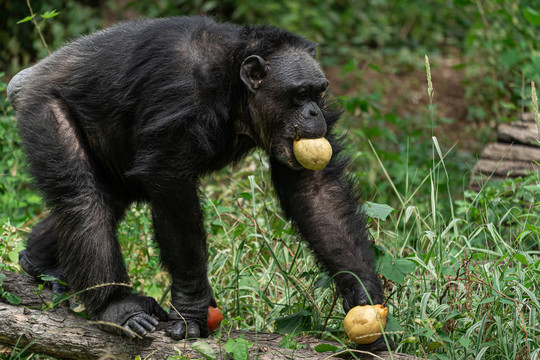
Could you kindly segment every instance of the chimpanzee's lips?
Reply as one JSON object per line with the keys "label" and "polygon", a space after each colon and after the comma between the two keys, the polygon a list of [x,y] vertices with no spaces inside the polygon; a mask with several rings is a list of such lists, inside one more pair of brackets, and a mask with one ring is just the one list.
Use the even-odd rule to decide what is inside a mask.
{"label": "chimpanzee's lips", "polygon": [[281,146],[276,146],[273,150],[272,156],[279,161],[284,164],[288,166],[292,169],[300,169],[304,168],[299,164],[294,155],[293,149],[292,140],[285,142],[279,145]]}

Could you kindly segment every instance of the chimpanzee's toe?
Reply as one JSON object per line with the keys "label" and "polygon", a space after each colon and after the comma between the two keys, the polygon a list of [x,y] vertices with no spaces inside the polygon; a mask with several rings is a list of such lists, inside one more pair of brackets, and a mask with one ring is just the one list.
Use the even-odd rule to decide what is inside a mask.
{"label": "chimpanzee's toe", "polygon": [[125,328],[141,336],[145,336],[149,332],[153,332],[160,322],[157,319],[150,315],[145,313],[141,313],[132,317],[126,321],[123,325]]}
{"label": "chimpanzee's toe", "polygon": [[166,332],[167,335],[176,340],[180,340],[186,338],[192,338],[207,337],[205,336],[201,336],[201,330],[199,325],[195,322],[188,322],[186,331],[186,322],[183,320],[179,320],[177,321],[170,321],[167,327]]}

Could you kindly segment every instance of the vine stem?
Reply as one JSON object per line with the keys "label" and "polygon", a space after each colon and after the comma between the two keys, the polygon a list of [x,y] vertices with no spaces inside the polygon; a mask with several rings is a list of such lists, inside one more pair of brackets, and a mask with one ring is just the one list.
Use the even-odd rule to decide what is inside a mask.
{"label": "vine stem", "polygon": [[47,51],[49,55],[51,54],[50,50],[46,42],[42,32],[35,18],[35,15],[31,6],[30,1],[31,0],[26,0],[27,5],[29,9],[32,21],[37,30],[41,40]]}

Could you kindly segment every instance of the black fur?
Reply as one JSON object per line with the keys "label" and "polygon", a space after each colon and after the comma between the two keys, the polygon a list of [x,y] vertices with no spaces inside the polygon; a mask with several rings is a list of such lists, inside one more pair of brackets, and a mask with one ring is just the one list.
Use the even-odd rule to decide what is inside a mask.
{"label": "black fur", "polygon": [[[240,159],[256,146],[263,147],[271,158],[273,181],[285,212],[335,279],[344,297],[345,310],[362,303],[382,303],[382,289],[374,267],[364,216],[358,212],[358,203],[344,174],[346,163],[339,154],[341,146],[331,130],[341,114],[322,94],[328,83],[314,58],[316,45],[299,36],[274,27],[220,24],[202,16],[128,22],[74,41],[18,75],[9,83],[8,96],[15,109],[32,174],[50,209],[51,215],[36,226],[21,257],[21,264],[26,271],[36,276],[42,272],[63,278],[76,292],[103,283],[127,283],[129,279],[116,238],[116,227],[129,204],[135,201],[151,202],[156,239],[161,247],[162,260],[173,278],[172,303],[168,332],[173,338],[207,336],[206,316],[208,305],[215,304],[206,275],[206,241],[197,191],[199,177]],[[167,317],[153,299],[131,295],[128,287],[106,286],[83,292],[80,296],[92,317],[117,323],[141,335],[156,325],[150,316]],[[324,136],[330,140],[334,149],[333,159],[323,171],[312,171],[301,168],[292,155],[292,142],[297,137],[315,138]],[[187,320],[187,327],[176,310]]]}

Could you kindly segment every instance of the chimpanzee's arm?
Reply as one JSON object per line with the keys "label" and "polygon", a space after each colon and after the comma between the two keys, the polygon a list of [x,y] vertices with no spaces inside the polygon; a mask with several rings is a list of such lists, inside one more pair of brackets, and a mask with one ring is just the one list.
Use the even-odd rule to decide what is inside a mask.
{"label": "chimpanzee's arm", "polygon": [[[370,247],[369,237],[364,215],[360,212],[350,184],[343,174],[343,165],[333,161],[322,171],[295,170],[272,159],[272,176],[275,187],[286,215],[292,219],[301,235],[308,241],[319,260],[334,278],[344,298],[343,304],[346,312],[352,307],[359,305],[382,303],[383,297],[381,283],[375,271],[374,259]],[[362,285],[353,274],[361,280]],[[364,292],[364,286],[369,295]],[[339,273],[344,271],[349,273]]]}

